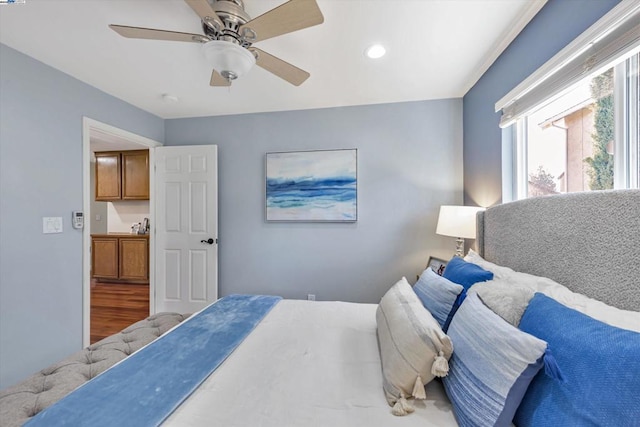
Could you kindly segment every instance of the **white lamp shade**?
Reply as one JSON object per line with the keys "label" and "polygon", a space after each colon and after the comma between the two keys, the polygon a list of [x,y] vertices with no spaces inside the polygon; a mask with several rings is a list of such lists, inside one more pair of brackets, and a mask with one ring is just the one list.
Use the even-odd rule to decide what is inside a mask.
{"label": "white lamp shade", "polygon": [[476,213],[485,209],[481,207],[461,206],[452,206],[442,205],[440,209],[436,232],[436,234],[461,238],[476,239]]}
{"label": "white lamp shade", "polygon": [[224,76],[225,72],[230,73],[235,76],[234,78],[240,77],[247,73],[252,68],[256,61],[254,55],[248,50],[234,43],[221,40],[215,40],[207,42],[203,46],[204,55],[206,59],[217,72]]}

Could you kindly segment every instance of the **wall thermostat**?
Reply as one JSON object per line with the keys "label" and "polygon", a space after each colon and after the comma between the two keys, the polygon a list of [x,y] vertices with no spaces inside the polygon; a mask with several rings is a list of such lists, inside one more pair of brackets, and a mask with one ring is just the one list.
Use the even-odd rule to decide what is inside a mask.
{"label": "wall thermostat", "polygon": [[72,224],[73,228],[78,229],[82,229],[84,225],[84,216],[82,211],[73,211],[72,214]]}

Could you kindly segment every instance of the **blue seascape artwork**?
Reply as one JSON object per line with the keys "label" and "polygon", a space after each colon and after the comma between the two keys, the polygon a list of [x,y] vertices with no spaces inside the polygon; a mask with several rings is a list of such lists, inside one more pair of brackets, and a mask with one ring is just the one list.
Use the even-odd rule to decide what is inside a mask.
{"label": "blue seascape artwork", "polygon": [[309,221],[352,222],[357,220],[357,149],[268,153],[266,159],[266,216],[268,221]]}

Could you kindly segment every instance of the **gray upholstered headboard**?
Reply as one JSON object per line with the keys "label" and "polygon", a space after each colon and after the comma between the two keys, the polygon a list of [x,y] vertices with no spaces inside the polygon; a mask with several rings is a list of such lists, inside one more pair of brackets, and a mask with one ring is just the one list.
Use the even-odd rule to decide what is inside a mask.
{"label": "gray upholstered headboard", "polygon": [[496,206],[478,214],[478,234],[476,243],[479,253],[487,260],[519,271],[550,278],[573,290],[622,309],[640,311],[640,190],[612,190],[567,194],[533,198]]}

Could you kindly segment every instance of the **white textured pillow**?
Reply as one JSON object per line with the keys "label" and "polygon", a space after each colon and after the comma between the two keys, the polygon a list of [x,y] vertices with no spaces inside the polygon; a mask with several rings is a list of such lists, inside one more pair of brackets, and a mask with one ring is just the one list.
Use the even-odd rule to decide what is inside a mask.
{"label": "white textured pillow", "polygon": [[640,333],[640,312],[622,310],[581,294],[573,292],[566,287],[548,278],[517,272],[509,268],[497,265],[484,259],[471,249],[464,259],[494,273],[494,277],[520,285],[524,286],[536,292],[542,293],[564,305],[607,324]]}
{"label": "white textured pillow", "polygon": [[472,249],[470,249],[468,253],[464,258],[465,261],[470,262],[479,266],[485,269],[494,273],[494,279],[504,279],[512,276],[515,271],[510,268],[498,265],[490,262],[481,257],[479,254]]}
{"label": "white textured pillow", "polygon": [[382,297],[376,313],[377,329],[383,376],[383,385],[386,397],[390,405],[395,405],[393,411],[394,415],[403,415],[414,410],[406,403],[406,398],[413,397],[419,399],[425,399],[424,386],[436,376],[445,376],[448,372],[447,360],[451,357],[453,347],[450,339],[441,329],[434,317],[426,310],[405,278],[403,277]]}
{"label": "white textured pillow", "polygon": [[478,283],[474,285],[469,289],[468,294],[477,294],[482,302],[495,313],[513,326],[518,327],[521,319],[530,301],[534,295],[534,291],[522,285],[517,284],[505,279],[494,279],[494,280]]}

